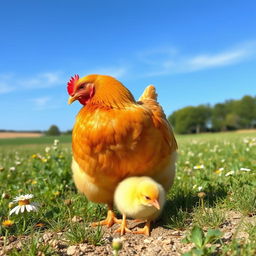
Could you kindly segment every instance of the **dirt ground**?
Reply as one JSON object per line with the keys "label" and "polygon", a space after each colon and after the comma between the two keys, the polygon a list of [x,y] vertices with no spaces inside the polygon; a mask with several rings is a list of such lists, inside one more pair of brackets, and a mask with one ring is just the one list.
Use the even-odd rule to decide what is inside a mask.
{"label": "dirt ground", "polygon": [[[179,230],[167,229],[156,224],[153,227],[151,234],[149,237],[142,235],[126,234],[122,237],[123,241],[123,247],[118,256],[136,255],[145,256],[176,256],[181,255],[185,252],[189,251],[193,246],[193,244],[185,244],[181,241],[186,235],[187,231],[183,230]],[[82,243],[75,245],[70,245],[66,239],[64,233],[62,232],[55,233],[47,231],[43,234],[40,242],[44,244],[48,244],[52,246],[56,254],[65,256],[70,255],[79,256],[86,255],[90,256],[97,255],[113,255],[111,244],[113,239],[120,236],[113,231],[118,227],[115,224],[111,229],[104,228],[103,244],[99,246],[90,245],[85,241]],[[242,223],[256,223],[256,216],[246,217],[237,212],[229,211],[226,216],[226,221],[220,226],[220,230],[223,232],[222,241],[223,244],[230,243],[232,239],[240,239],[244,240],[248,239],[248,235],[243,227]],[[8,240],[5,250],[0,250],[0,256],[6,255],[14,248],[20,250],[27,239],[25,236],[17,237],[11,236]],[[219,241],[216,245],[218,252],[221,252],[221,245]],[[4,237],[0,237],[0,248],[3,246]],[[188,224],[188,229],[191,229],[191,224]],[[132,228],[133,224],[128,227]],[[40,253],[37,255],[45,255]]]}
{"label": "dirt ground", "polygon": [[23,132],[25,133],[21,132],[0,132],[0,139],[9,138],[27,138],[36,137],[40,137],[43,135],[40,133],[29,133]]}

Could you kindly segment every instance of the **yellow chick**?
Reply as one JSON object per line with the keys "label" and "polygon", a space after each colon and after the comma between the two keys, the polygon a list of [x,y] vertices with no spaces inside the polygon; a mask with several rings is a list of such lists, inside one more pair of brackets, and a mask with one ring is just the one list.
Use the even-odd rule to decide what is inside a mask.
{"label": "yellow chick", "polygon": [[[114,196],[114,203],[119,212],[122,214],[122,222],[120,227],[115,231],[121,233],[121,236],[127,232],[131,232],[137,234],[142,234],[149,235],[150,231],[150,225],[151,221],[156,219],[162,212],[165,201],[165,191],[163,187],[158,183],[149,177],[144,176],[142,177],[130,177],[125,179],[119,183],[115,191]],[[127,228],[126,217],[129,217],[134,219],[145,220],[147,221],[144,227],[133,232]]]}

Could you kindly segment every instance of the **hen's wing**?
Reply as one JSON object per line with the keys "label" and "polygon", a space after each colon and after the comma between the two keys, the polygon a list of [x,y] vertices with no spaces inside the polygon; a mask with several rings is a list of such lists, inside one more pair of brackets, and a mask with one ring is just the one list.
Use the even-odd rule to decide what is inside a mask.
{"label": "hen's wing", "polygon": [[152,117],[155,127],[159,129],[162,133],[164,138],[168,144],[169,145],[169,149],[165,149],[171,152],[176,151],[177,149],[177,143],[174,136],[172,129],[168,121],[167,120],[162,108],[157,101],[157,94],[154,86],[153,85],[149,85],[144,91],[143,93],[139,99],[139,103],[140,103],[145,107],[151,110],[152,112]]}

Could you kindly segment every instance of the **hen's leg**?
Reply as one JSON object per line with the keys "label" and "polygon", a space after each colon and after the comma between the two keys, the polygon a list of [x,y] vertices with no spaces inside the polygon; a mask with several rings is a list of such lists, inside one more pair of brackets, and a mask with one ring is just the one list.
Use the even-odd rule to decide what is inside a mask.
{"label": "hen's leg", "polygon": [[132,231],[133,234],[143,234],[149,236],[150,232],[150,221],[147,221],[144,227],[142,228],[137,229],[136,231]]}
{"label": "hen's leg", "polygon": [[120,220],[115,217],[115,212],[114,214],[112,205],[108,205],[108,210],[106,219],[98,222],[94,222],[90,225],[94,226],[92,227],[97,226],[102,226],[107,225],[105,226],[110,227],[115,223],[121,224],[121,220]]}
{"label": "hen's leg", "polygon": [[127,228],[126,216],[127,215],[123,214],[122,222],[120,226],[117,230],[114,231],[116,232],[120,232],[121,235],[124,235],[127,231],[127,233],[131,233],[131,230]]}

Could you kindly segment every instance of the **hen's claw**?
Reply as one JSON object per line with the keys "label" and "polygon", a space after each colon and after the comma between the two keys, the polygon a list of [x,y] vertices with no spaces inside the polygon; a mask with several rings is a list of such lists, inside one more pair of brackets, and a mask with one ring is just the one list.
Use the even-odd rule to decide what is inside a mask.
{"label": "hen's claw", "polygon": [[92,228],[93,227],[98,226],[102,226],[106,225],[104,226],[110,227],[114,224],[116,223],[120,224],[122,222],[121,220],[116,218],[114,212],[110,209],[109,208],[106,219],[101,221],[91,223]]}

